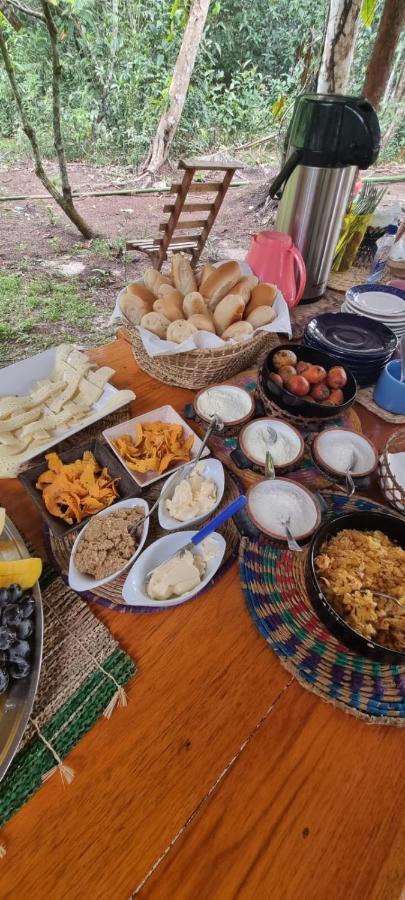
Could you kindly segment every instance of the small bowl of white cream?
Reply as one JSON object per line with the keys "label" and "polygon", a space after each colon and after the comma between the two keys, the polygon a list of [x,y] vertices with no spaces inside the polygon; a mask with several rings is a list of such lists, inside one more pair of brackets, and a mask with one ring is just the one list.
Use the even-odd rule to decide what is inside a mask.
{"label": "small bowl of white cream", "polygon": [[319,433],[315,438],[312,445],[312,455],[319,467],[339,479],[344,479],[349,467],[353,480],[367,477],[376,470],[378,463],[378,457],[376,449],[369,439],[358,433],[344,428],[330,428]]}
{"label": "small bowl of white cream", "polygon": [[310,537],[320,524],[321,514],[319,503],[311,492],[301,485],[289,479],[279,478],[262,480],[251,487],[247,493],[247,508],[249,516],[256,527],[267,536],[280,541],[287,542],[285,526],[286,521],[293,536],[298,540],[303,541]]}
{"label": "small bowl of white cream", "polygon": [[205,423],[209,424],[214,416],[228,429],[238,426],[238,428],[250,419],[254,413],[255,405],[253,396],[245,389],[235,385],[223,384],[217,384],[201,390],[196,394],[193,405],[197,417]]}
{"label": "small bowl of white cream", "polygon": [[[240,449],[246,458],[255,466],[264,470],[267,451],[269,451],[276,471],[286,471],[295,467],[304,456],[304,443],[303,439],[297,430],[286,422],[280,419],[275,419],[268,417],[262,417],[254,420],[244,425],[239,435],[239,443]],[[274,432],[277,436],[277,441],[272,441]]]}

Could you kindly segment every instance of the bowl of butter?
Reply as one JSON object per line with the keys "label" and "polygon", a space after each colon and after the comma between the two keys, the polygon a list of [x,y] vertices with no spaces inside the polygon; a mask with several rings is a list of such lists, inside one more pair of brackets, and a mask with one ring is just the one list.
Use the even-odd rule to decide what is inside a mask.
{"label": "bowl of butter", "polygon": [[220,533],[214,532],[191,550],[180,551],[195,535],[197,531],[182,531],[162,537],[149,546],[139,557],[130,571],[124,584],[122,595],[125,602],[129,605],[147,608],[162,609],[177,606],[193,598],[202,591],[214,576],[221,564],[226,548],[226,541]]}
{"label": "bowl of butter", "polygon": [[224,471],[222,463],[218,460],[213,458],[207,458],[194,465],[185,466],[182,470],[174,473],[166,482],[162,490],[158,510],[159,525],[167,531],[177,530],[185,525],[189,527],[202,521],[213,513],[219,505],[222,499],[224,491]]}

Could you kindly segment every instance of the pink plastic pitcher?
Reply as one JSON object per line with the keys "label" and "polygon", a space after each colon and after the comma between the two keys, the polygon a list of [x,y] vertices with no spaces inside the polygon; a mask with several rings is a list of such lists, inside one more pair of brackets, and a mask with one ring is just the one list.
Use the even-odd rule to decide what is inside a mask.
{"label": "pink plastic pitcher", "polygon": [[264,231],[252,235],[251,245],[246,260],[255,275],[262,281],[275,284],[280,290],[290,309],[298,304],[303,294],[306,280],[306,273],[305,264],[300,252],[295,246],[290,235],[276,231]]}

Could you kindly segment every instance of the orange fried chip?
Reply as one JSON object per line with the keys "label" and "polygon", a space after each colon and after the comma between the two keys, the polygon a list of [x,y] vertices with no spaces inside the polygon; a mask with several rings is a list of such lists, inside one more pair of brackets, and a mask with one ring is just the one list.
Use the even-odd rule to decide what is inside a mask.
{"label": "orange fried chip", "polygon": [[117,438],[112,442],[129,469],[140,473],[155,472],[161,474],[174,462],[183,461],[188,462],[191,457],[190,451],[194,443],[194,434],[185,439],[183,435],[183,426],[179,424],[160,422],[138,422],[135,426],[135,433],[134,438],[128,433]]}
{"label": "orange fried chip", "polygon": [[64,464],[56,453],[47,454],[48,469],[41,473],[36,483],[36,487],[42,491],[43,500],[48,511],[53,515],[64,520],[67,524],[80,523],[85,518],[111,505],[118,496],[117,480],[111,477],[106,467],[102,468],[90,451],[85,451],[82,458],[68,464]]}

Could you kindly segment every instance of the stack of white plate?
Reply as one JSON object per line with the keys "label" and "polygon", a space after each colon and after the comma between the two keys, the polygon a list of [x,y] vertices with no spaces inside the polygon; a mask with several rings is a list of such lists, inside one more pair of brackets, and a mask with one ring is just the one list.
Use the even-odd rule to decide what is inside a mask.
{"label": "stack of white plate", "polygon": [[383,323],[387,326],[400,338],[405,332],[405,292],[387,285],[377,285],[367,284],[353,287],[346,292],[346,298],[341,308],[342,312],[365,316],[370,319]]}

